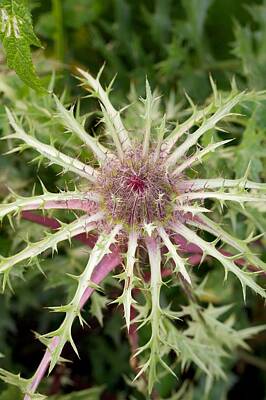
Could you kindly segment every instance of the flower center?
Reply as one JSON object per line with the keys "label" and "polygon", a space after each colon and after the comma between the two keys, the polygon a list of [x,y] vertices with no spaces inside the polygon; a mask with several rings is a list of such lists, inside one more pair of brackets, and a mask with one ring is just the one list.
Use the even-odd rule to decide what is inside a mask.
{"label": "flower center", "polygon": [[175,183],[170,178],[161,159],[155,161],[153,152],[147,157],[143,159],[141,149],[137,148],[128,152],[122,161],[118,159],[109,160],[101,169],[98,181],[98,190],[102,196],[102,207],[109,218],[125,225],[138,225],[142,226],[145,223],[149,223],[161,221],[167,218],[172,212],[172,200],[175,196],[177,192]]}
{"label": "flower center", "polygon": [[127,184],[130,190],[131,188],[134,192],[143,193],[145,189],[146,185],[145,180],[141,177],[137,175],[132,175],[134,176],[130,176],[127,180]]}

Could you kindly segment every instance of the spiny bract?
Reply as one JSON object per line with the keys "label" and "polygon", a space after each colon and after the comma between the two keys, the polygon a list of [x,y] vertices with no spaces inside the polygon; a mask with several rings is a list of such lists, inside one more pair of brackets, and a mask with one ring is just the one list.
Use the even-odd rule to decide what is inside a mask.
{"label": "spiny bract", "polygon": [[[84,88],[99,100],[107,139],[100,141],[89,135],[75,117],[73,108],[67,110],[55,95],[58,116],[68,132],[76,134],[93,153],[95,161],[93,166],[64,154],[52,145],[45,144],[26,132],[13,113],[7,109],[8,118],[13,131],[7,138],[25,142],[11,151],[23,150],[26,146],[34,149],[44,158],[62,167],[64,172],[72,172],[86,182],[82,190],[66,191],[51,193],[44,189],[43,195],[26,198],[16,195],[15,201],[2,204],[0,208],[0,217],[28,210],[44,210],[57,209],[80,210],[84,213],[69,224],[64,224],[53,234],[48,234],[41,242],[31,243],[21,252],[0,260],[0,272],[3,277],[3,288],[10,283],[13,267],[27,259],[33,259],[47,249],[55,250],[59,242],[69,239],[83,233],[94,232],[99,236],[91,252],[86,267],[80,276],[74,277],[77,281],[77,288],[72,300],[66,306],[54,307],[52,311],[65,313],[64,321],[57,330],[40,337],[48,349],[47,358],[51,371],[59,360],[65,343],[69,341],[77,353],[77,349],[71,335],[72,325],[76,317],[83,323],[80,310],[92,292],[90,281],[98,282],[95,275],[103,277],[121,262],[124,270],[118,276],[124,283],[123,293],[116,302],[123,304],[127,329],[132,324],[132,306],[136,311],[134,322],[141,326],[148,324],[151,328],[150,340],[135,353],[142,361],[136,377],[147,372],[149,393],[156,381],[159,364],[168,371],[173,372],[167,363],[167,354],[173,350],[184,367],[193,362],[207,374],[209,381],[213,377],[223,377],[221,359],[226,354],[224,346],[229,350],[238,345],[245,346],[243,339],[261,329],[255,328],[245,331],[234,331],[230,323],[217,325],[217,318],[228,309],[210,307],[204,310],[193,302],[179,313],[161,305],[160,298],[163,268],[160,262],[171,259],[171,274],[180,279],[180,284],[192,297],[197,287],[193,277],[188,259],[184,258],[191,246],[196,247],[201,257],[210,256],[219,261],[225,269],[225,279],[230,271],[239,279],[246,297],[246,286],[265,298],[265,292],[255,281],[255,276],[246,269],[251,263],[259,271],[266,271],[266,266],[256,255],[252,254],[245,240],[237,239],[208,217],[205,199],[210,203],[238,202],[242,207],[246,202],[265,202],[265,185],[248,180],[247,174],[241,179],[234,180],[218,177],[209,179],[189,178],[191,170],[209,153],[216,153],[219,147],[229,143],[231,139],[216,142],[212,141],[204,148],[199,143],[201,137],[212,130],[223,119],[233,115],[232,111],[239,103],[253,99],[254,93],[239,93],[234,87],[227,97],[219,95],[213,82],[214,101],[199,111],[194,105],[192,115],[182,123],[173,125],[168,114],[158,118],[160,98],[153,93],[146,81],[146,98],[140,98],[141,115],[135,115],[141,122],[130,130],[125,127],[120,112],[115,109],[109,99],[110,86],[105,92],[99,81],[100,73],[95,80],[88,72],[79,70]],[[44,372],[39,370],[31,379],[25,380],[1,369],[1,375],[4,380],[19,386],[27,399],[41,398],[35,392]],[[235,262],[235,255],[226,255],[216,246],[219,241],[236,250],[237,257],[244,257],[248,265],[239,267]],[[186,330],[177,330],[173,320],[189,315],[191,319]],[[132,295],[135,288],[143,289],[144,303],[138,305]],[[205,240],[196,231],[207,231],[217,239],[211,242]],[[150,267],[150,280],[145,279],[142,267],[148,260]],[[216,334],[220,337],[219,345],[215,338]],[[207,325],[202,324],[203,319]]]}

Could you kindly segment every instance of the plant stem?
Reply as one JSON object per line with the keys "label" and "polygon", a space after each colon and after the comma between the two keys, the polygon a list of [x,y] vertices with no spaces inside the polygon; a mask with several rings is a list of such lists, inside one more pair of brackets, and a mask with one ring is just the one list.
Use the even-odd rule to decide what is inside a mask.
{"label": "plant stem", "polygon": [[[173,239],[178,246],[180,252],[189,253],[189,263],[192,265],[199,265],[201,261],[202,255],[202,251],[197,245],[193,243],[189,243],[179,234],[173,235]],[[57,229],[61,226],[56,219],[35,214],[31,212],[27,211],[21,212],[22,218],[51,228],[52,229]],[[93,234],[81,234],[74,237],[77,240],[89,246],[89,247],[93,247],[97,240],[97,237]],[[261,276],[266,277],[266,272],[262,270],[262,269],[251,264],[246,267],[252,272],[259,272]],[[240,267],[245,266],[245,262],[243,258],[239,258],[234,261]],[[165,277],[171,274],[173,272],[170,270],[162,270],[162,276]],[[220,253],[229,257],[233,254],[220,248]],[[144,280],[150,280],[150,275],[148,274]]]}
{"label": "plant stem", "polygon": [[[29,211],[22,211],[21,213],[21,217],[26,220],[36,223],[40,225],[48,227],[54,230],[56,230],[60,228],[60,224],[56,219],[49,217],[41,215],[36,214]],[[81,233],[73,238],[77,240],[90,247],[94,246],[97,240],[97,236],[96,235],[91,233],[86,234]]]}
{"label": "plant stem", "polygon": [[[44,376],[49,366],[52,356],[53,350],[54,352],[59,344],[59,337],[55,336],[51,341],[50,345],[47,349],[35,373],[32,381],[28,389],[30,393],[25,395],[24,400],[30,400]],[[112,253],[104,257],[95,269],[92,275],[91,281],[96,284],[100,284],[103,280],[121,261],[118,248],[115,248]],[[80,304],[80,308],[82,308],[91,296],[95,289],[91,287],[87,287],[84,292],[81,299]]]}

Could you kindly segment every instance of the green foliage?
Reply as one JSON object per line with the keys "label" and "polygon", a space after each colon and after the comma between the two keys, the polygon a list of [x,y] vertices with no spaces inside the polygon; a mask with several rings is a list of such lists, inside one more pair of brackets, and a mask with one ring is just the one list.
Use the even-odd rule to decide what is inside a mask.
{"label": "green foliage", "polygon": [[0,36],[6,55],[8,67],[15,70],[18,75],[26,84],[39,92],[44,93],[45,91],[40,79],[37,77],[34,66],[32,62],[30,47],[32,45],[39,47],[41,47],[40,41],[34,33],[30,13],[24,0],[2,0],[0,4]]}
{"label": "green foliage", "polygon": [[[266,155],[264,150],[266,133],[265,128],[265,121],[266,123],[264,104],[259,104],[261,105],[257,105],[252,113],[250,118],[242,135],[240,143],[237,148],[234,159],[234,165],[236,176],[241,176],[244,170],[246,170],[250,162],[250,177],[258,182],[261,179],[265,178]],[[250,155],[250,149],[252,149],[252,153]]]}
{"label": "green foliage", "polygon": [[103,391],[103,389],[101,388],[93,387],[95,388],[82,390],[75,393],[72,393],[68,395],[50,396],[49,397],[50,400],[97,400],[99,399],[101,394]]}
{"label": "green foliage", "polygon": [[16,399],[21,400],[22,396],[21,393],[18,388],[17,388],[13,386],[9,386],[8,389],[4,390],[0,395],[0,399],[3,400],[11,400]]}
{"label": "green foliage", "polygon": [[262,0],[261,4],[250,6],[247,8],[256,27],[253,31],[250,26],[243,27],[237,21],[235,24],[235,41],[233,45],[233,52],[242,62],[242,67],[244,75],[246,76],[251,87],[258,89],[265,88],[266,81],[265,80],[265,48],[266,26],[266,2]]}
{"label": "green foliage", "polygon": [[103,310],[107,308],[106,307],[108,303],[108,301],[105,296],[103,296],[96,292],[94,292],[91,298],[91,304],[90,311],[92,315],[96,317],[101,326],[103,326]]}
{"label": "green foliage", "polygon": [[[114,104],[123,104],[131,83],[129,97],[132,105],[121,113],[126,125],[138,138],[145,127],[145,108],[138,100],[139,92],[145,98],[144,82],[146,74],[152,87],[158,85],[163,96],[153,105],[152,118],[155,127],[151,132],[154,138],[168,135],[178,118],[176,129],[195,131],[216,109],[208,79],[209,72],[222,90],[221,96],[226,99],[233,74],[240,89],[265,90],[265,34],[266,30],[265,1],[224,0],[180,1],[86,0],[51,2],[13,1],[16,11],[8,15],[22,18],[23,41],[19,41],[13,28],[9,39],[7,29],[1,35],[9,64],[27,85],[42,92],[42,82],[50,83],[48,90],[54,90],[65,108],[97,143],[108,144],[112,131],[107,139],[102,138],[103,127],[110,119],[105,110],[96,109],[85,100],[70,110],[69,106],[79,93],[60,65],[49,63],[55,58],[75,66],[82,65],[95,72],[107,61],[103,81],[111,80],[116,73],[119,77],[110,96]],[[245,307],[241,305],[241,287],[231,275],[224,286],[222,269],[207,257],[199,268],[193,268],[193,289],[197,296],[197,304],[186,304],[182,287],[176,277],[164,280],[161,292],[160,334],[153,343],[153,350],[159,348],[162,358],[180,378],[179,382],[159,366],[153,378],[159,378],[154,396],[171,400],[186,400],[236,398],[240,392],[231,392],[247,382],[254,392],[246,394],[262,399],[264,394],[258,390],[265,385],[261,361],[266,353],[262,343],[265,334],[258,332],[257,339],[248,342],[252,350],[251,360],[236,349],[245,345],[243,341],[255,332],[246,327],[265,323],[261,300],[248,295]],[[42,350],[33,346],[33,337],[25,334],[26,329],[41,332],[51,331],[62,322],[59,315],[39,311],[48,305],[65,304],[73,298],[77,282],[65,274],[79,275],[85,266],[87,250],[73,241],[71,249],[64,242],[60,247],[60,253],[52,258],[49,253],[39,260],[46,278],[35,268],[34,261],[30,266],[23,263],[12,271],[12,285],[16,295],[7,291],[5,299],[1,297],[0,350],[6,357],[0,359],[1,366],[14,371],[25,370],[25,376],[31,376]],[[119,398],[148,399],[147,383],[144,379],[132,384],[135,373],[129,367],[129,349],[119,308],[113,308],[102,293],[94,293],[89,306],[96,319],[88,318],[89,329],[80,330],[75,324],[73,331],[83,360],[68,365],[73,386],[66,385],[68,373],[64,371],[59,394],[51,399],[99,398],[102,393]],[[257,182],[265,181],[266,106],[262,96],[255,101],[238,106],[236,111],[246,116],[232,115],[218,126],[229,133],[211,129],[201,141],[201,145],[207,146],[229,138],[237,138],[216,153],[220,157],[206,156],[203,163],[190,172],[190,177],[195,178],[203,171],[207,177],[222,175],[232,178],[242,178],[249,164],[249,178]],[[0,88],[2,99],[0,110],[0,129],[5,134],[11,133],[4,115],[4,104],[14,109],[17,120],[27,134],[72,156],[79,154],[78,160],[88,165],[92,157],[92,151],[81,145],[80,135],[65,132],[69,127],[69,120],[63,119],[51,95],[40,96],[23,85],[1,64]],[[215,207],[211,216],[219,227],[242,238],[241,244],[249,235],[266,232],[265,204],[249,203],[245,205],[234,203],[229,210],[224,202],[224,208]],[[32,187],[36,185],[36,194],[43,193],[37,177],[32,174],[32,165],[27,163],[37,155],[29,148],[13,157],[1,157],[0,196],[5,199],[8,193],[6,184],[24,196],[32,196]],[[16,218],[13,223],[17,234],[5,223],[1,229],[0,253],[7,257],[22,250],[25,245],[25,231],[29,232],[26,243],[42,240],[45,229]],[[72,172],[62,176],[60,167],[52,165],[47,173],[39,159],[38,175],[50,192],[56,192],[58,188],[76,190]],[[33,12],[35,29],[45,46],[45,54],[33,54],[34,63],[42,80],[37,77],[31,60],[30,45],[41,46],[33,31],[28,4]],[[120,285],[110,278],[103,287],[112,301],[123,292]],[[143,303],[143,319],[148,317],[151,305],[147,287],[143,286],[138,295]],[[0,387],[0,400],[21,399],[16,387]],[[150,340],[150,319],[138,332],[141,347]],[[251,244],[251,248],[265,260],[265,238],[261,237]],[[226,379],[207,380],[209,392],[206,398],[206,379],[201,370],[211,371],[216,376],[226,375]],[[74,214],[55,211],[49,215],[68,222],[73,220]],[[172,359],[174,350],[184,361],[184,369],[182,373]],[[12,150],[12,144],[10,140],[1,142],[1,152]],[[53,375],[43,383],[43,392],[48,392],[52,384]],[[205,275],[207,270],[209,274],[208,284],[198,286],[197,281]],[[187,92],[200,107],[187,103],[183,90]],[[141,362],[146,363],[150,353],[147,347],[141,356]],[[186,126],[185,121],[191,111],[195,111],[192,123]],[[224,305],[235,303],[234,308],[223,315]],[[61,70],[50,80],[51,66]],[[208,241],[213,239],[212,232],[206,232],[201,236]],[[165,119],[163,124],[160,108],[165,106]],[[223,249],[230,251],[232,246],[223,242]],[[95,385],[95,389],[78,390],[79,388]],[[22,329],[28,319],[34,315],[34,320]],[[181,102],[175,104],[176,93],[180,94]],[[0,7],[8,7],[8,1],[2,1]],[[17,361],[17,354],[22,352],[23,356]],[[139,287],[139,282],[134,280],[133,286]],[[174,315],[182,320],[170,320]],[[62,91],[67,85],[67,90],[61,98]],[[66,350],[66,358],[73,358]],[[28,358],[32,365],[24,365]],[[263,277],[255,281],[263,283]],[[171,303],[171,311],[165,306]],[[159,96],[156,89],[152,95]],[[86,308],[83,316],[87,320]],[[74,390],[70,395],[62,394]],[[18,346],[19,336],[23,337]],[[145,264],[140,269],[145,272]]]}
{"label": "green foliage", "polygon": [[[3,381],[11,385],[18,387],[23,394],[26,394],[28,385],[31,381],[26,379],[21,378],[20,374],[16,375],[2,369],[0,369],[0,376]],[[42,395],[35,393],[37,394],[32,395],[32,400],[43,400],[47,397]]]}

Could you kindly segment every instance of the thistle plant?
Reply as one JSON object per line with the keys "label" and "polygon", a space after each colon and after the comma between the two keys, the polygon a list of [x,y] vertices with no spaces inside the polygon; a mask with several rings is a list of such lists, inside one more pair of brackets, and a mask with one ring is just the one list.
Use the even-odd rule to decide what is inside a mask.
{"label": "thistle plant", "polygon": [[[198,168],[209,156],[216,157],[221,149],[231,149],[231,138],[215,142],[214,130],[224,130],[223,121],[231,121],[239,115],[232,111],[241,104],[250,102],[262,95],[251,92],[239,92],[233,84],[230,95],[219,94],[212,80],[213,98],[205,107],[199,109],[190,101],[191,116],[173,124],[173,115],[178,111],[169,105],[162,116],[161,99],[146,80],[146,96],[132,106],[134,116],[130,118],[130,107],[117,111],[109,100],[112,83],[104,90],[100,83],[101,70],[95,80],[89,73],[79,69],[81,83],[91,96],[99,100],[105,137],[92,137],[86,132],[84,122],[74,112],[74,107],[66,108],[61,100],[53,96],[57,110],[56,115],[67,132],[76,135],[88,149],[92,162],[86,163],[59,150],[53,141],[49,144],[40,141],[32,131],[26,131],[27,123],[7,108],[6,113],[13,132],[4,138],[18,143],[9,153],[31,148],[39,153],[38,162],[48,161],[61,167],[64,173],[73,173],[82,183],[75,186],[74,190],[61,190],[57,193],[50,193],[43,185],[43,194],[30,197],[23,197],[12,192],[5,203],[0,206],[0,218],[22,215],[34,210],[50,211],[54,209],[73,211],[75,218],[71,223],[59,222],[55,233],[48,233],[41,241],[30,243],[17,254],[1,258],[0,269],[3,290],[12,283],[21,264],[28,260],[39,265],[38,256],[48,250],[56,253],[59,242],[81,236],[91,248],[87,263],[79,276],[72,276],[76,283],[76,291],[67,305],[51,307],[51,311],[63,314],[62,324],[55,331],[37,336],[48,348],[33,378],[25,379],[4,370],[0,371],[3,380],[20,387],[26,400],[44,398],[35,391],[49,366],[49,374],[58,362],[62,362],[62,352],[67,341],[78,352],[77,340],[72,335],[73,322],[77,319],[83,326],[82,308],[93,292],[107,275],[120,265],[116,276],[121,284],[121,295],[114,301],[123,306],[126,329],[136,335],[138,330],[148,326],[149,340],[135,349],[133,360],[137,360],[135,380],[147,380],[149,394],[164,369],[175,376],[168,355],[172,350],[183,369],[193,363],[207,375],[207,389],[214,378],[224,378],[222,360],[238,346],[248,347],[244,340],[265,327],[253,327],[236,331],[231,317],[223,323],[218,319],[229,310],[230,306],[205,308],[197,303],[198,294],[204,290],[204,282],[199,282],[193,271],[193,265],[202,263],[205,257],[215,259],[223,267],[225,281],[230,273],[239,280],[245,301],[247,288],[265,298],[265,291],[257,282],[258,277],[266,272],[266,265],[251,249],[250,243],[259,238],[251,233],[247,239],[236,238],[217,221],[218,208],[223,217],[223,209],[235,204],[240,205],[239,209],[245,216],[245,204],[249,202],[263,209],[266,198],[265,184],[248,180],[248,169],[242,178],[232,179],[219,176],[208,178],[198,176],[203,169]],[[189,303],[176,311],[160,300],[163,285],[169,285],[171,280],[178,283],[187,295]],[[203,147],[201,139],[212,132],[213,139]],[[185,328],[178,328],[178,320],[187,321]],[[123,113],[128,113],[128,127],[123,121]],[[204,232],[213,237],[212,241],[206,240]],[[230,252],[225,251],[222,246],[230,247]]]}

